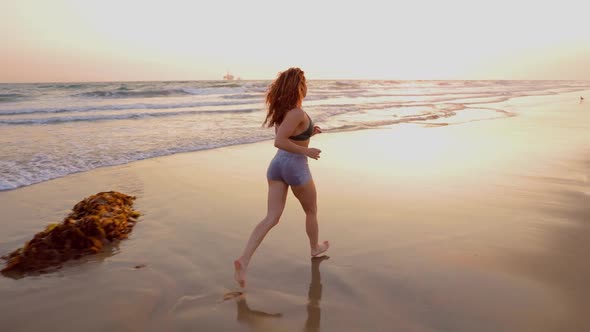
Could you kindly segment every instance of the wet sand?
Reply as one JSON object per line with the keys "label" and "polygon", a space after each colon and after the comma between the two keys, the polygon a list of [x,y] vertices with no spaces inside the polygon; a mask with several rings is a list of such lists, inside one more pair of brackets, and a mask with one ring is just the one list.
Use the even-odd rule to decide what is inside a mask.
{"label": "wet sand", "polygon": [[590,104],[578,103],[580,93],[521,98],[505,102],[502,107],[518,115],[501,119],[431,127],[420,124],[404,124],[381,129],[316,135],[311,145],[323,150],[320,161],[309,160],[318,189],[320,238],[332,241],[328,259],[310,260],[304,225],[304,214],[291,194],[280,224],[272,230],[252,259],[245,294],[224,301],[225,294],[240,290],[234,283],[232,260],[239,255],[253,226],[263,217],[266,205],[265,168],[275,152],[272,141],[164,157],[81,173],[0,194],[1,228],[0,253],[11,252],[51,222],[61,221],[78,200],[100,191],[116,190],[137,196],[135,207],[144,214],[130,237],[99,255],[66,265],[58,272],[19,279],[0,278],[0,323],[8,331],[259,331],[589,331],[587,313],[590,306],[590,268],[586,257],[590,249]]}

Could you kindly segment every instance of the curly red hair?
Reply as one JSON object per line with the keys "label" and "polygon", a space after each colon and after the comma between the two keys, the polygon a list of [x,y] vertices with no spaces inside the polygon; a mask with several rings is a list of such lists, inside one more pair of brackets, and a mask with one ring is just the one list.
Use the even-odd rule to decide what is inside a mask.
{"label": "curly red hair", "polygon": [[306,95],[307,91],[307,87],[304,72],[300,68],[294,67],[279,73],[277,78],[271,84],[268,89],[266,96],[266,103],[268,106],[268,111],[263,125],[270,127],[281,124],[287,111],[297,107]]}

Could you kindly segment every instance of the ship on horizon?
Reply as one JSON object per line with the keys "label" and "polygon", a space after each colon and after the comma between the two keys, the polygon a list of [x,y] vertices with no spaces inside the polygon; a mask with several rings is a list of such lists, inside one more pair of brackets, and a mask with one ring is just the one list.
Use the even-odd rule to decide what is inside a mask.
{"label": "ship on horizon", "polygon": [[242,79],[238,76],[236,79],[233,74],[231,74],[228,70],[226,74],[226,75],[223,76],[223,80],[230,80],[230,81],[235,79],[236,80],[240,80]]}

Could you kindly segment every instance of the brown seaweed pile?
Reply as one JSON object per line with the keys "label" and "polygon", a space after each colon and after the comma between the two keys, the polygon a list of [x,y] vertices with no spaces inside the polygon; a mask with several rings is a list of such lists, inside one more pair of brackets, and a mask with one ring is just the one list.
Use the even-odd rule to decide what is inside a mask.
{"label": "brown seaweed pile", "polygon": [[66,217],[62,223],[48,225],[44,231],[38,233],[22,247],[3,257],[7,262],[5,268],[0,272],[5,273],[13,272],[17,273],[44,272],[49,268],[59,268],[63,262],[101,251],[105,244],[118,240],[127,238],[140,214],[132,208],[135,197],[126,195],[118,192],[111,191],[109,192],[101,192],[86,198],[75,205],[72,212]]}

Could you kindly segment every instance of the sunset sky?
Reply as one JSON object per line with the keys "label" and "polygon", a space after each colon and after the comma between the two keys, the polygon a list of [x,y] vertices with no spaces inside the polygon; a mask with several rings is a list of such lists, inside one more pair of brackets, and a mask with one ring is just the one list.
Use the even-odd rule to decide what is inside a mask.
{"label": "sunset sky", "polygon": [[590,79],[590,44],[589,13],[585,1],[571,0],[543,2],[527,0],[465,1],[359,1],[352,3],[341,1],[283,1],[261,0],[239,1],[200,1],[178,0],[157,1],[115,0],[86,1],[82,0],[0,0],[0,67],[0,82],[186,80],[221,79],[227,70],[244,79],[271,79],[280,71],[292,66],[302,67],[310,79]]}

